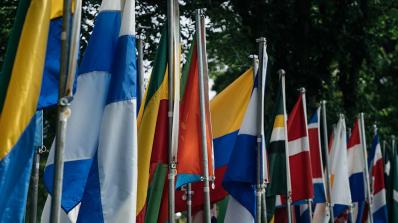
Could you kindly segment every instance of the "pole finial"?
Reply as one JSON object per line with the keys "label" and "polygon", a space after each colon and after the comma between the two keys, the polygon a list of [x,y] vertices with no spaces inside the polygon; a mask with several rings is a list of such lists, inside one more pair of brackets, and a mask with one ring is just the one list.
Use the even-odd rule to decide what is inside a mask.
{"label": "pole finial", "polygon": [[283,75],[284,77],[286,74],[285,70],[281,69],[279,69],[277,73],[278,73],[280,79]]}
{"label": "pole finial", "polygon": [[265,37],[259,37],[261,38],[257,38],[256,41],[258,43],[265,43],[266,45],[267,41]]}
{"label": "pole finial", "polygon": [[301,94],[302,92],[302,94],[306,92],[306,89],[303,87],[301,87],[297,89]]}

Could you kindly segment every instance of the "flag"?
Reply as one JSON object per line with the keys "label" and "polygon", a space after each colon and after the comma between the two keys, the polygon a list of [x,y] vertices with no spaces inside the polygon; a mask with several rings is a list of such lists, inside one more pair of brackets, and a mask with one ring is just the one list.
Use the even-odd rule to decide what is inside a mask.
{"label": "flag", "polygon": [[301,93],[289,116],[287,124],[288,126],[288,148],[290,171],[292,202],[295,202],[313,198],[314,194],[313,181],[309,147],[307,123],[305,93]]}
{"label": "flag", "polygon": [[282,88],[282,83],[280,83],[280,88],[279,88],[275,102],[275,107],[273,127],[271,135],[269,141],[268,151],[269,157],[269,166],[270,182],[268,185],[267,190],[268,196],[277,195],[286,195],[287,193],[286,161],[285,142],[287,139],[285,132],[286,132],[285,127],[286,128],[285,124],[286,118],[284,112],[284,88]]}
{"label": "flag", "polygon": [[[109,85],[111,81],[112,65],[117,48],[119,36],[121,20],[121,11],[124,1],[118,0],[119,1],[104,0],[101,5],[99,12],[94,25],[94,29],[90,39],[79,69],[79,74],[77,78],[77,87],[75,96],[71,104],[71,109],[74,115],[71,116],[67,124],[64,160],[63,191],[61,205],[64,211],[70,215],[72,221],[76,221],[77,216],[72,214],[78,212],[79,207],[86,189],[87,182],[95,179],[90,173],[90,169],[97,167],[98,157],[98,150],[101,125],[103,118],[104,110],[107,103]],[[46,166],[44,174],[44,182],[47,190],[52,193],[53,186],[54,164],[54,143],[53,143]],[[44,222],[46,218],[42,216]]]}
{"label": "flag", "polygon": [[[203,174],[202,141],[201,122],[199,84],[199,69],[198,64],[199,62],[197,40],[196,35],[191,47],[187,62],[184,66],[184,70],[181,79],[181,93],[180,116],[178,152],[177,179],[176,186],[178,189],[181,185],[198,181]],[[208,160],[208,168],[209,176],[213,175],[213,157],[211,128],[208,95],[208,87],[206,87],[204,96],[205,98],[206,118],[206,132]],[[204,86],[208,86],[208,82],[204,80]]]}
{"label": "flag", "polygon": [[259,103],[257,94],[259,94],[257,84],[259,79],[256,79],[248,107],[238,134],[223,181],[223,186],[230,195],[226,215],[224,222],[253,222],[256,216],[255,207],[255,191],[254,186],[257,181],[257,169],[256,165],[257,149],[257,131],[259,123],[257,119],[258,105]]}
{"label": "flag", "polygon": [[384,180],[384,174],[383,159],[378,135],[376,134],[374,137],[368,159],[368,164],[370,168],[370,176],[372,176],[373,196],[373,204],[372,208],[373,220],[375,222],[388,222],[386,192]]}
{"label": "flag", "polygon": [[294,206],[295,216],[296,217],[295,220],[296,223],[307,223],[311,222],[309,212],[308,204],[302,204]]}
{"label": "flag", "polygon": [[353,128],[347,145],[348,149],[347,153],[348,157],[347,159],[348,163],[349,178],[350,184],[350,188],[352,200],[355,204],[353,212],[357,214],[352,214],[353,220],[355,222],[362,222],[362,216],[364,208],[365,194],[365,184],[364,180],[365,174],[364,176],[365,163],[362,145],[360,140],[360,133],[359,124],[360,120],[357,118],[354,123],[354,127]]}
{"label": "flag", "polygon": [[47,0],[23,0],[19,2],[16,19],[12,30],[7,48],[6,57],[0,77],[0,189],[2,192],[0,198],[0,222],[24,222],[24,217],[33,157],[35,149],[34,143],[36,124],[36,111],[39,98],[45,59],[47,41],[50,19],[51,5],[51,1]]}
{"label": "flag", "polygon": [[[167,63],[167,42],[167,29],[163,29],[158,49],[156,55],[150,80],[146,92],[146,94],[140,109],[138,119],[138,178],[141,180],[138,182],[137,203],[137,222],[152,222],[157,222],[161,202],[162,192],[156,196],[151,193],[148,197],[148,203],[146,204],[148,184],[150,180],[150,174],[158,176],[155,178],[151,177],[151,180],[156,179],[156,184],[151,183],[151,185],[156,186],[160,189],[165,185],[167,172],[168,156],[167,152],[168,150],[168,86]],[[149,191],[153,191],[150,187]]]}
{"label": "flag", "polygon": [[[212,204],[226,198],[227,193],[222,186],[222,183],[235,142],[247,108],[249,103],[253,86],[253,69],[251,67],[210,101],[210,106],[214,151],[215,179],[214,186],[210,191],[210,196]],[[192,202],[193,210],[202,209],[204,204],[203,197],[203,182],[197,182],[192,184],[192,190],[194,194],[192,198]],[[184,194],[182,191],[176,191],[176,211],[186,211],[186,201],[182,199]]]}
{"label": "flag", "polygon": [[311,161],[312,174],[313,178],[312,180],[314,188],[314,196],[313,203],[325,203],[326,199],[325,190],[325,185],[323,171],[324,170],[323,165],[322,159],[320,131],[320,109],[319,107],[309,120],[308,127],[308,133]]}
{"label": "flag", "polygon": [[351,197],[349,179],[347,159],[347,142],[345,119],[341,114],[339,120],[333,134],[334,137],[331,152],[330,150],[331,176],[331,187],[332,185],[331,201],[334,205],[334,213],[335,217],[339,216],[352,202]]}

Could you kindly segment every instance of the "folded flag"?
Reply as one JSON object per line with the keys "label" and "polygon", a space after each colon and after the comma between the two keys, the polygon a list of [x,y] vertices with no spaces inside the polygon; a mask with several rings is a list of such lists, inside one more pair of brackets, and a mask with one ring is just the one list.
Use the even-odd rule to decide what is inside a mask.
{"label": "folded flag", "polygon": [[43,72],[44,68],[48,33],[49,29],[51,8],[51,1],[47,0],[21,0],[18,5],[17,16],[10,37],[5,58],[0,77],[0,189],[2,192],[0,198],[0,222],[24,222],[26,202],[32,166],[32,162],[35,149],[34,145],[36,125],[36,111],[39,98]]}
{"label": "folded flag", "polygon": [[288,118],[288,148],[290,171],[292,202],[295,202],[313,198],[314,194],[313,181],[309,147],[306,110],[305,93],[302,91]]}
{"label": "folded flag", "polygon": [[320,108],[318,108],[311,118],[308,124],[308,134],[310,151],[311,161],[311,166],[313,179],[312,180],[314,188],[314,196],[313,203],[324,203],[326,200],[325,189],[325,185],[323,172],[324,168],[323,167],[321,147],[320,132]]}
{"label": "folded flag", "polygon": [[[111,80],[112,66],[116,53],[120,30],[121,18],[121,10],[125,1],[120,0],[116,1],[104,0],[101,5],[99,12],[94,25],[94,29],[90,39],[79,69],[79,74],[77,78],[77,88],[76,93],[71,105],[71,109],[73,113],[68,122],[67,127],[65,147],[64,162],[63,191],[61,205],[63,209],[67,214],[76,212],[79,207],[86,189],[86,184],[93,178],[89,178],[90,170],[98,165],[92,165],[98,162],[98,150],[101,125],[103,118],[104,110],[108,100],[108,90]],[[51,195],[53,187],[54,163],[54,143],[53,143],[46,166],[44,174],[44,184]]]}
{"label": "folded flag", "polygon": [[[239,129],[241,125],[250,100],[251,94],[253,87],[253,69],[251,68],[245,72],[238,78],[212,99],[210,103],[211,119],[213,136],[214,152],[215,176],[214,189],[211,189],[210,193],[211,202],[214,203],[224,199],[227,195],[227,193],[222,186],[222,183],[228,164],[237,136]],[[194,193],[192,200],[192,205],[194,210],[203,208],[203,182],[192,183],[192,190]],[[184,191],[176,191],[176,211],[186,211],[186,201],[183,199]]]}
{"label": "folded flag", "polygon": [[376,134],[373,139],[372,146],[369,155],[368,159],[368,163],[370,168],[370,175],[372,176],[373,196],[373,204],[372,209],[373,213],[373,221],[382,223],[383,222],[388,222],[387,209],[386,192],[384,180],[384,171],[382,154],[378,135]]}
{"label": "folded flag", "polygon": [[394,151],[393,150],[392,165],[391,175],[392,185],[392,203],[391,207],[392,213],[391,212],[392,217],[392,221],[390,222],[398,222],[398,157],[396,152]]}
{"label": "folded flag", "polygon": [[339,120],[333,134],[334,136],[332,147],[330,152],[331,174],[331,184],[332,188],[331,201],[334,205],[334,213],[335,217],[339,216],[352,203],[350,189],[348,169],[347,158],[347,134],[344,115],[340,115]]}
{"label": "folded flag", "polygon": [[[184,184],[200,181],[200,178],[203,174],[202,141],[200,105],[199,82],[199,61],[197,45],[197,37],[195,36],[190,51],[187,62],[184,66],[184,70],[181,79],[181,92],[180,117],[178,151],[177,179],[176,186],[178,188]],[[208,95],[208,90],[206,86],[205,93],[206,102],[205,106],[206,110],[206,131],[209,174],[213,174],[213,158],[212,141]],[[206,77],[203,85],[208,86],[207,78]]]}
{"label": "folded flag", "polygon": [[253,186],[257,181],[256,177],[257,137],[257,126],[260,122],[257,122],[258,91],[256,79],[249,104],[247,109],[235,143],[223,181],[223,186],[230,195],[226,215],[224,222],[253,222],[256,216],[255,209],[255,190]]}

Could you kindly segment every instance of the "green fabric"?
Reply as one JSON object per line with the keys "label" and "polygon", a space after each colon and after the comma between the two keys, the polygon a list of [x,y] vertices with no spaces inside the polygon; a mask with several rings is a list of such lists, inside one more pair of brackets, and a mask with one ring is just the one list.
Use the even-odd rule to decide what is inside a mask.
{"label": "green fabric", "polygon": [[180,82],[180,95],[181,99],[184,97],[186,85],[189,76],[189,72],[191,65],[194,50],[196,47],[196,36],[194,33],[194,38],[192,43],[188,54],[187,61],[184,65],[182,74]]}
{"label": "green fabric", "polygon": [[145,101],[145,105],[146,107],[148,103],[152,97],[157,91],[162,84],[164,80],[166,72],[167,65],[168,51],[168,39],[167,37],[168,33],[166,28],[163,28],[162,34],[161,37],[155,58],[149,84]]}
{"label": "green fabric", "polygon": [[396,195],[398,192],[398,157],[396,153],[393,155],[392,174],[391,172],[392,180],[392,189],[391,193],[392,201],[392,222],[398,222],[398,200]]}
{"label": "green fabric", "polygon": [[11,75],[15,57],[17,52],[18,46],[24,23],[27,12],[31,1],[29,0],[20,0],[19,3],[14,24],[8,40],[7,48],[4,61],[0,75],[0,115],[2,110],[6,96],[8,85]]}
{"label": "green fabric", "polygon": [[217,207],[217,222],[224,222],[226,212],[228,204],[229,196],[227,196],[227,197],[220,201],[216,203]]}
{"label": "green fabric", "polygon": [[158,164],[155,171],[151,182],[148,190],[147,207],[145,218],[145,223],[157,223],[158,221],[159,212],[161,204],[164,185],[165,185],[168,167],[167,164]]}

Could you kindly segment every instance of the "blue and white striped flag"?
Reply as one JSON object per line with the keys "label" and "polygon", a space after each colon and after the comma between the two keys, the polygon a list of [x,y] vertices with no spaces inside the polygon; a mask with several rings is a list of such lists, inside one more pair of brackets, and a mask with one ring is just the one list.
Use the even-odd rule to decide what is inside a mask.
{"label": "blue and white striped flag", "polygon": [[[135,222],[137,170],[137,133],[136,112],[137,100],[136,96],[137,86],[135,35],[135,22],[134,18],[135,4],[133,0],[107,0],[103,0],[90,41],[84,56],[77,81],[77,91],[71,106],[72,114],[67,127],[65,154],[65,165],[63,186],[62,207],[72,222]],[[53,149],[52,147],[45,172],[45,182],[50,194],[52,189],[53,167]],[[42,216],[42,223],[46,221],[45,210]]]}

